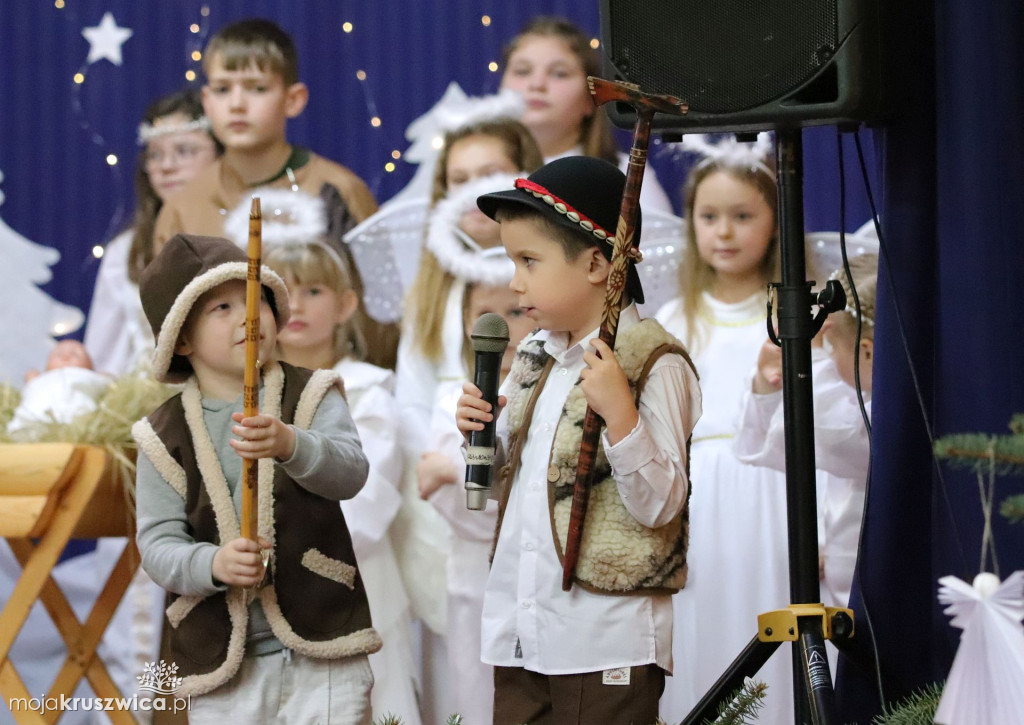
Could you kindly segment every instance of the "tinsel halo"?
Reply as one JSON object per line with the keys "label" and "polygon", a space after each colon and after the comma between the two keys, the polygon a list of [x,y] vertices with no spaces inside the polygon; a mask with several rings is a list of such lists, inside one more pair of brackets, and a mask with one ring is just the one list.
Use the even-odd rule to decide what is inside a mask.
{"label": "tinsel halo", "polygon": [[437,204],[431,217],[425,247],[433,253],[444,270],[465,281],[490,285],[508,284],[512,279],[514,267],[501,246],[489,249],[483,249],[458,227],[459,221],[466,212],[476,208],[476,198],[484,194],[512,188],[517,175],[496,174],[469,181]]}

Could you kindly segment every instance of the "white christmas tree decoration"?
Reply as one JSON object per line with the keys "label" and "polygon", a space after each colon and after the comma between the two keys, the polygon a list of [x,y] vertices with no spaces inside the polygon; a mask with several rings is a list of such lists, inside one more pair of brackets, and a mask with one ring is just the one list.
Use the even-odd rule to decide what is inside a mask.
{"label": "white christmas tree decoration", "polygon": [[[55,301],[38,287],[52,279],[51,267],[59,261],[61,255],[57,250],[29,241],[6,224],[0,214],[0,259],[4,260],[0,268],[0,382],[19,387],[23,386],[25,373],[32,369],[42,370],[54,342],[54,337],[74,332],[84,323],[84,315],[78,308]],[[0,207],[5,199],[0,190]],[[0,170],[0,183],[4,180]]]}

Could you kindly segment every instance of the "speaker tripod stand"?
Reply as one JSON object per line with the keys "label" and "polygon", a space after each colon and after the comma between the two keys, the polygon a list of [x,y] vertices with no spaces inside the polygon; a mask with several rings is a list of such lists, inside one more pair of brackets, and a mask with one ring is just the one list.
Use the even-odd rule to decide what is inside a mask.
{"label": "speaker tripod stand", "polygon": [[[717,708],[761,668],[783,642],[793,642],[794,701],[797,724],[831,725],[839,722],[824,641],[828,639],[839,645],[853,635],[853,619],[851,610],[823,606],[820,602],[816,509],[813,410],[810,343],[829,313],[845,307],[845,296],[838,282],[832,281],[815,297],[807,280],[804,247],[802,146],[799,128],[776,131],[776,170],[778,177],[780,245],[782,268],[782,282],[771,286],[777,300],[778,328],[777,338],[772,327],[769,301],[768,329],[773,340],[782,347],[788,547],[791,604],[785,608],[758,615],[758,632],[683,721],[683,725],[696,725],[717,716]],[[812,305],[819,308],[812,318]]]}

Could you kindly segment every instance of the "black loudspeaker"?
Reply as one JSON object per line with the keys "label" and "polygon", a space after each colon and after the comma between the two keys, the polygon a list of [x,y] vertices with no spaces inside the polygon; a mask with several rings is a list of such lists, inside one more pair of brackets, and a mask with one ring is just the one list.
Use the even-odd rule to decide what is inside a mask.
{"label": "black loudspeaker", "polygon": [[[880,55],[876,0],[601,0],[601,21],[606,77],[637,84],[645,92],[676,96],[689,104],[689,113],[683,116],[655,115],[653,129],[664,133],[700,131],[752,131],[826,124],[853,124],[877,118],[881,104]],[[631,129],[636,114],[625,104],[608,105],[609,116],[615,125]]]}

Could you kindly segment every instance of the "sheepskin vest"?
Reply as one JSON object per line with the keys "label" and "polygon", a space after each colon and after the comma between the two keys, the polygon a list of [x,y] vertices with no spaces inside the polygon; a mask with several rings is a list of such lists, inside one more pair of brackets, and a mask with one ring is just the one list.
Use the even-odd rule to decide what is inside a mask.
{"label": "sheepskin vest", "polygon": [[[259,535],[272,543],[268,576],[258,595],[272,631],[284,646],[309,656],[332,659],[380,650],[381,639],[372,627],[364,585],[358,573],[350,536],[339,504],[303,489],[269,458],[258,461]],[[133,427],[136,440],[164,479],[183,497],[189,532],[196,541],[223,544],[240,536],[240,527],[227,482],[218,461],[214,443],[205,427],[198,386],[192,377],[183,391]],[[171,626],[170,649],[183,681],[178,694],[204,694],[225,683],[237,672],[244,654],[248,615],[246,592],[234,587],[206,597],[171,595],[166,615]],[[260,410],[307,430],[321,401],[331,387],[340,387],[340,378],[331,370],[310,371],[275,362],[264,369],[264,398]]]}
{"label": "sheepskin vest", "polygon": [[[686,555],[688,543],[688,499],[679,515],[656,530],[645,526],[632,517],[620,498],[603,445],[600,441],[591,486],[574,581],[589,591],[606,594],[671,594],[683,587],[686,580]],[[568,396],[556,428],[548,469],[548,496],[552,539],[560,562],[563,558],[587,402],[578,379]],[[516,476],[536,400],[554,360],[543,351],[543,341],[532,339],[520,346],[510,372],[507,410],[510,435],[508,462],[501,470],[503,488],[500,501],[497,540],[512,485]],[[653,319],[645,320],[618,334],[614,351],[638,403],[653,364],[664,354],[680,354],[694,368],[683,346]]]}

